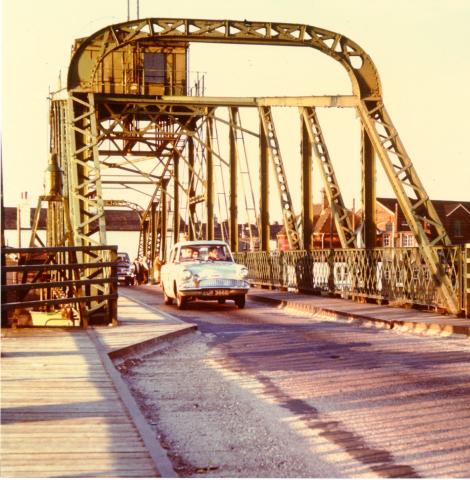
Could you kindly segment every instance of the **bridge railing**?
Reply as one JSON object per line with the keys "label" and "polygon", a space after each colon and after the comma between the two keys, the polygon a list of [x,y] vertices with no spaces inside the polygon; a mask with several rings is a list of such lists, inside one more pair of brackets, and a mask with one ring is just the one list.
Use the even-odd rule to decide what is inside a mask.
{"label": "bridge railing", "polygon": [[[117,246],[86,246],[79,247],[3,248],[2,253],[2,299],[1,303],[2,319],[2,326],[15,324],[16,317],[19,313],[29,316],[30,321],[25,326],[33,326],[32,312],[61,312],[63,320],[69,320],[68,325],[87,327],[90,320],[117,325],[117,276],[116,272]],[[57,320],[51,319],[49,323],[54,324]]]}
{"label": "bridge railing", "polygon": [[[369,299],[396,305],[414,305],[445,308],[445,300],[441,298],[436,287],[436,280],[430,271],[418,247],[404,248],[342,249],[326,249],[307,251],[239,252],[235,254],[236,261],[247,266],[249,270],[249,278],[252,284],[320,294],[325,293],[340,295],[344,298]],[[466,264],[466,254],[470,249],[458,246],[434,247],[442,269],[450,278],[456,296],[463,310],[468,312],[468,299],[464,292],[464,279]]]}

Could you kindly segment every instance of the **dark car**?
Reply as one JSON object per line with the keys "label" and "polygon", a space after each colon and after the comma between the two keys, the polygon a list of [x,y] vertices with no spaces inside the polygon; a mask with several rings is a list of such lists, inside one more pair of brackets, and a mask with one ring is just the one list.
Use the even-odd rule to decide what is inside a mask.
{"label": "dark car", "polygon": [[124,252],[118,252],[117,259],[117,270],[118,282],[122,282],[126,285],[134,285],[135,281],[135,276],[134,267],[130,260],[130,258],[128,254]]}

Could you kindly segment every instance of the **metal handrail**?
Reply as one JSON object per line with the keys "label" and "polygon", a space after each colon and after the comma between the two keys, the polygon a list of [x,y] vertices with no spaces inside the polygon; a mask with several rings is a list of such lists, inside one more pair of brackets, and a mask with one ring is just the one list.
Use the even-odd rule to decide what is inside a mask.
{"label": "metal handrail", "polygon": [[[239,252],[234,255],[236,261],[247,266],[249,273],[249,279],[252,284],[313,293],[325,293],[353,299],[370,299],[395,305],[417,305],[425,307],[446,309],[447,304],[439,293],[436,277],[431,272],[418,247],[384,248],[369,249],[331,249],[260,252]],[[440,260],[440,267],[448,276],[451,281],[456,300],[465,310],[463,279],[465,271],[461,246],[440,247],[433,247]]]}

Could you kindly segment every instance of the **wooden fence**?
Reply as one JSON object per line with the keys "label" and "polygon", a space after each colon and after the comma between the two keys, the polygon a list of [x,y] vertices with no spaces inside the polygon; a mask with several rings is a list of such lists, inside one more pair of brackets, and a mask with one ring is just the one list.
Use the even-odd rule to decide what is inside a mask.
{"label": "wooden fence", "polygon": [[53,312],[60,308],[64,319],[70,319],[70,325],[86,328],[90,322],[117,325],[117,274],[116,270],[117,246],[89,246],[79,247],[4,248],[1,255],[2,269],[2,327],[14,324],[18,315],[31,315],[35,312]]}

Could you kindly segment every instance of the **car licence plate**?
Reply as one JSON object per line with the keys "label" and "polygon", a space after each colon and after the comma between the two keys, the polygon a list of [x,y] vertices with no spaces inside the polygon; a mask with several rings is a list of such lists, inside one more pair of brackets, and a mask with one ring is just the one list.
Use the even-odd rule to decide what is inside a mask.
{"label": "car licence plate", "polygon": [[212,295],[217,296],[228,295],[230,292],[230,290],[226,289],[214,289]]}

